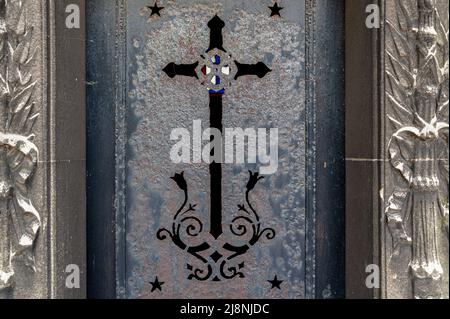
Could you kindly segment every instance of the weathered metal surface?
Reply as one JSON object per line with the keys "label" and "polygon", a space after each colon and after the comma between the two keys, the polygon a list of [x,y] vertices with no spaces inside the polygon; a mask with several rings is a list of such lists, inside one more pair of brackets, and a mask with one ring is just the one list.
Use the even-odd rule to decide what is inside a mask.
{"label": "weathered metal surface", "polygon": [[[304,3],[286,2],[284,19],[270,19],[266,7],[254,3],[238,1],[223,3],[200,2],[174,3],[167,5],[161,18],[154,16],[148,19],[144,1],[128,2],[128,30],[127,34],[130,90],[127,124],[128,130],[127,154],[126,271],[126,285],[124,294],[129,297],[188,297],[195,298],[228,297],[281,297],[304,298],[305,259],[305,161],[304,56]],[[239,261],[245,261],[245,278],[237,278],[228,282],[199,282],[187,279],[189,273],[185,265],[194,261],[168,241],[157,241],[156,236],[158,229],[171,223],[171,219],[183,200],[170,177],[183,170],[189,184],[192,202],[198,205],[197,217],[208,221],[209,209],[209,187],[208,166],[204,164],[187,165],[173,164],[169,156],[173,143],[170,139],[171,131],[178,127],[191,128],[193,120],[202,120],[205,126],[209,126],[207,89],[188,77],[174,82],[161,71],[170,60],[179,63],[198,60],[209,42],[208,22],[216,13],[227,23],[224,29],[224,46],[238,61],[262,61],[273,70],[266,78],[256,80],[247,78],[234,82],[224,96],[224,127],[279,128],[280,156],[278,171],[264,180],[254,194],[252,200],[263,221],[276,230],[277,236],[272,242],[264,240]],[[243,203],[248,170],[256,167],[224,164],[223,169],[223,224],[227,225],[236,216],[238,203]],[[157,276],[166,283],[162,294],[152,294],[148,282]],[[276,273],[285,283],[282,291],[271,291],[268,282]],[[230,232],[223,234],[223,242],[234,240]]]}
{"label": "weathered metal surface", "polygon": [[[281,1],[281,16],[270,17],[269,3],[258,1],[158,1],[161,16],[150,14],[154,2],[118,0],[114,2],[97,0],[88,2],[89,39],[88,56],[88,79],[89,83],[88,106],[89,162],[88,191],[91,285],[91,297],[114,297],[110,290],[115,286],[118,297],[125,298],[259,298],[329,298],[342,296],[343,199],[341,189],[343,168],[342,125],[342,33],[342,3],[321,1]],[[210,31],[207,25],[216,13],[224,22],[223,47],[241,63],[263,62],[273,71],[260,78],[255,76],[239,77],[223,94],[223,127],[279,128],[279,167],[276,173],[259,182],[250,194],[250,200],[259,216],[262,228],[273,228],[277,235],[272,239],[264,236],[234,263],[246,277],[215,282],[213,275],[205,282],[187,279],[192,272],[187,265],[221,267],[209,259],[214,249],[202,253],[210,261],[204,264],[180,248],[169,238],[158,240],[158,231],[163,228],[174,234],[171,227],[175,213],[184,200],[180,174],[177,183],[170,178],[183,171],[189,194],[189,203],[196,204],[194,216],[201,220],[205,233],[209,230],[210,210],[210,181],[208,164],[174,164],[169,157],[174,141],[170,140],[171,130],[182,127],[192,131],[193,120],[202,120],[204,130],[209,124],[208,90],[194,78],[174,76],[166,67],[171,63],[188,64],[201,60],[209,43]],[[238,204],[246,204],[245,193],[249,176],[248,169],[257,170],[258,166],[223,164],[222,201],[223,234],[218,239],[203,233],[201,239],[223,254],[223,245],[234,240],[229,224],[238,213]],[[269,281],[276,275],[282,281],[281,290],[272,289]],[[157,278],[163,283],[161,292],[149,284]],[[316,124],[320,119],[331,131]],[[316,80],[316,76],[326,80],[327,86]],[[316,144],[322,151],[319,158],[316,152]],[[316,180],[316,169],[322,174]],[[317,242],[321,253],[316,255]],[[110,175],[115,169],[115,181]],[[325,51],[319,57],[317,50]],[[115,225],[115,238],[111,226]]]}
{"label": "weathered metal surface", "polygon": [[387,160],[384,170],[384,187],[381,192],[386,208],[386,235],[383,247],[385,274],[383,296],[390,298],[449,298],[448,196],[449,168],[448,121],[449,83],[448,58],[449,40],[448,1],[429,0],[407,1],[399,0],[386,3],[385,58],[385,80],[384,84],[385,98],[385,114],[384,129],[385,143],[384,155]]}
{"label": "weathered metal surface", "polygon": [[[307,143],[316,145],[315,158],[307,157],[308,163],[308,171],[311,172],[310,166],[315,165],[314,174],[308,173],[308,183],[314,183],[315,187],[307,187],[309,205],[307,205],[307,220],[309,220],[310,212],[315,218],[307,224],[315,228],[314,235],[315,246],[313,250],[315,257],[313,280],[306,280],[314,283],[315,298],[344,298],[345,262],[345,186],[345,170],[344,153],[345,129],[344,120],[345,116],[344,61],[345,54],[344,37],[344,1],[324,1],[308,2],[306,10],[312,20],[307,25],[306,38],[308,42],[307,47],[314,43],[306,64],[313,68],[314,72],[307,76],[308,82],[315,85],[306,87],[312,92],[306,102],[307,110],[315,115],[308,125]],[[315,139],[309,138],[315,134]]]}

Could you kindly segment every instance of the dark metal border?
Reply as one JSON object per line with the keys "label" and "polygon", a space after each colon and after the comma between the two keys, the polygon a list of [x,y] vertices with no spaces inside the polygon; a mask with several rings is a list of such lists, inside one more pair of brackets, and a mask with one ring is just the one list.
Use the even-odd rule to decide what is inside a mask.
{"label": "dark metal border", "polygon": [[314,92],[315,132],[307,134],[313,134],[316,146],[314,163],[315,167],[315,215],[314,219],[315,235],[315,298],[343,298],[345,294],[345,159],[344,151],[345,145],[345,117],[344,58],[345,54],[344,23],[344,1],[316,0],[315,38],[314,58],[312,62],[315,69],[312,80],[315,81]]}
{"label": "dark metal border", "polygon": [[346,0],[346,89],[346,187],[346,297],[356,299],[368,299],[379,298],[379,290],[366,288],[366,267],[371,264],[379,265],[379,222],[380,218],[379,183],[381,163],[380,136],[380,118],[381,114],[380,91],[381,75],[380,68],[382,59],[380,55],[382,42],[381,41],[380,29],[368,29],[365,24],[366,14],[366,7],[370,4],[383,5],[383,0]]}
{"label": "dark metal border", "polygon": [[116,81],[116,66],[110,63],[115,60],[116,49],[115,38],[111,39],[107,34],[115,34],[116,26],[116,8],[111,0],[86,0],[87,34],[87,147],[87,214],[88,266],[87,272],[88,288],[88,298],[103,299],[116,299],[116,210],[115,206],[116,174],[115,150],[116,140],[116,93],[121,84]]}
{"label": "dark metal border", "polygon": [[[52,0],[43,3],[46,7],[48,15],[47,26],[47,67],[48,79],[47,83],[48,99],[46,122],[48,126],[47,146],[49,154],[48,173],[49,192],[48,197],[50,210],[49,227],[49,298],[65,299],[86,298],[86,190],[85,186],[86,158],[86,143],[85,128],[86,118],[85,107],[86,103],[85,86],[85,0]],[[66,287],[66,266],[76,264],[81,270],[80,289],[70,289]],[[80,9],[80,29],[67,29],[66,24],[66,7],[70,4],[77,4]]]}

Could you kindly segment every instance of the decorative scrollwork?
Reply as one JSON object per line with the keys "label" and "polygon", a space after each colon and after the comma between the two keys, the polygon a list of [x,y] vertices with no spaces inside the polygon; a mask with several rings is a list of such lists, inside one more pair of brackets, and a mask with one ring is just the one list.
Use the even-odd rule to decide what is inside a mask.
{"label": "decorative scrollwork", "polygon": [[207,252],[213,249],[211,245],[205,241],[198,245],[193,245],[189,244],[189,238],[183,239],[181,235],[183,232],[191,238],[201,237],[204,231],[203,223],[198,217],[191,215],[195,213],[196,205],[191,204],[186,208],[189,200],[187,183],[183,173],[173,176],[172,178],[184,193],[184,198],[183,203],[177,211],[174,216],[171,230],[164,228],[159,229],[157,233],[157,237],[160,241],[171,237],[172,242],[182,250],[195,257],[197,261],[201,262],[201,266],[196,267],[190,264],[186,265],[190,273],[187,278],[190,280],[206,281],[211,279],[215,281],[232,279],[237,277],[242,278],[245,276],[242,270],[246,264],[242,262],[233,263],[236,258],[243,255],[263,237],[271,241],[275,236],[275,230],[271,228],[262,228],[260,218],[258,214],[250,202],[249,195],[256,185],[263,177],[260,177],[258,173],[249,172],[250,176],[245,195],[247,205],[238,205],[239,216],[234,217],[229,227],[231,232],[236,237],[241,238],[251,234],[245,244],[239,246],[235,246],[229,243],[225,243],[220,251],[214,250],[208,253]]}
{"label": "decorative scrollwork", "polygon": [[[250,210],[249,212],[245,205],[238,205],[239,213],[244,214],[239,216],[235,217],[230,225],[230,229],[233,234],[240,237],[248,234],[250,228],[252,232],[251,235],[252,235],[248,243],[250,246],[254,246],[260,239],[265,233],[266,239],[271,240],[275,237],[275,230],[271,228],[266,228],[262,229],[259,215],[253,207],[249,199],[249,195],[256,185],[264,177],[260,177],[258,173],[254,173],[249,170],[250,176],[249,181],[247,185],[246,195],[245,196],[247,205]],[[246,245],[239,247],[233,247],[232,251],[239,255],[238,252],[244,251],[250,248]],[[244,224],[248,224],[252,227],[249,227]]]}

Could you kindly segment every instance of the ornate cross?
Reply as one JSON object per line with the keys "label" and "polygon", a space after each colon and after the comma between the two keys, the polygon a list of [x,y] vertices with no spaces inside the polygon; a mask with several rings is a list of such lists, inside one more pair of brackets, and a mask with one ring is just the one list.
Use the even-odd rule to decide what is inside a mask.
{"label": "ornate cross", "polygon": [[[208,26],[210,29],[210,44],[206,54],[201,56],[206,61],[201,69],[201,75],[202,85],[206,85],[209,91],[210,109],[210,127],[218,129],[221,133],[223,129],[222,118],[223,113],[222,98],[226,88],[229,84],[228,80],[231,74],[231,68],[229,65],[231,61],[231,57],[223,47],[223,39],[222,30],[226,24],[216,15],[209,21]],[[222,164],[214,161],[210,165],[210,185],[211,189],[210,196],[211,205],[210,222],[210,233],[216,240],[220,237],[222,233]],[[197,70],[200,63],[198,61],[191,64],[176,64],[172,62],[167,65],[163,70],[171,79],[177,76],[186,76],[200,79]],[[233,61],[236,66],[235,80],[242,76],[251,75],[255,75],[262,79],[270,70],[262,61],[255,64],[242,64],[237,61]],[[212,159],[217,150],[213,150],[211,154]]]}
{"label": "ornate cross", "polygon": [[[195,215],[196,205],[189,204],[188,186],[183,174],[177,174],[172,178],[183,192],[185,198],[183,203],[174,216],[171,228],[160,228],[157,234],[158,239],[163,240],[170,237],[175,245],[196,258],[197,265],[187,264],[187,268],[190,272],[189,280],[195,279],[200,281],[230,279],[237,277],[243,278],[244,262],[238,260],[238,257],[243,255],[263,237],[271,241],[275,236],[275,230],[271,228],[263,228],[260,217],[250,201],[249,195],[261,178],[258,173],[250,173],[250,177],[246,186],[245,197],[245,204],[238,205],[238,212],[229,225],[231,233],[236,237],[224,242],[219,240],[223,232],[222,225],[222,169],[221,164],[215,160],[222,157],[221,150],[213,149],[210,155],[211,204],[209,233],[215,240],[215,244],[210,244],[207,238],[203,237],[204,241],[198,241],[203,233],[203,222]],[[209,93],[210,109],[210,127],[222,132],[223,128],[222,121],[223,110],[222,97],[231,81],[232,66],[233,62],[236,67],[234,80],[246,75],[256,75],[261,78],[271,71],[264,63],[260,62],[256,64],[242,64],[232,59],[231,55],[227,53],[223,46],[223,37],[222,33],[225,23],[216,15],[209,21],[208,26],[211,31],[209,48],[202,57],[204,61],[198,73],[199,61],[189,64],[180,64],[170,63],[162,70],[170,77],[183,76],[194,77],[207,87]],[[199,260],[203,265],[198,265]]]}

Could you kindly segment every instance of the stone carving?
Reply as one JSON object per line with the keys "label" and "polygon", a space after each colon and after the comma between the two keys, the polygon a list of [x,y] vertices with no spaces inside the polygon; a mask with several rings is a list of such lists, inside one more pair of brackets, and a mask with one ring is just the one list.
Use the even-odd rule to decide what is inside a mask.
{"label": "stone carving", "polygon": [[386,209],[387,222],[393,241],[392,257],[398,256],[405,245],[410,248],[409,270],[414,298],[442,298],[444,289],[444,262],[448,264],[448,253],[443,253],[440,237],[448,242],[448,224],[449,208],[448,204],[449,160],[448,90],[449,42],[448,21],[444,20],[448,12],[439,12],[437,0],[420,0],[416,1],[396,0],[394,18],[388,16],[386,31],[386,96],[388,124],[392,129],[387,150],[392,165],[398,177]]}
{"label": "stone carving", "polygon": [[35,88],[35,84],[30,67],[33,60],[34,51],[31,45],[33,28],[27,24],[25,9],[22,0],[0,0],[0,291],[12,287],[14,282],[14,262],[22,262],[34,269],[33,247],[40,227],[40,217],[29,197],[28,185],[36,168],[38,159],[38,150],[34,142],[33,127],[39,115],[32,97]]}

